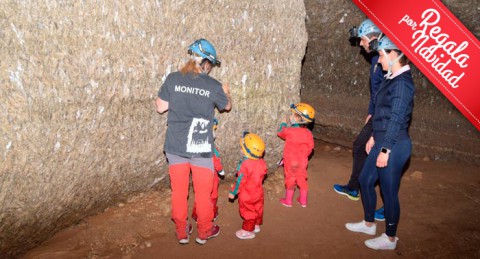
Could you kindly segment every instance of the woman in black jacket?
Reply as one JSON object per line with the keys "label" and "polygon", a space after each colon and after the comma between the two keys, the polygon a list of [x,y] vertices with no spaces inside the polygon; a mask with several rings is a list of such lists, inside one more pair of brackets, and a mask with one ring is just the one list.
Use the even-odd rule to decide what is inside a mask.
{"label": "woman in black jacket", "polygon": [[398,240],[396,233],[400,215],[400,209],[398,195],[401,175],[405,166],[411,155],[412,144],[408,132],[412,116],[414,95],[415,91],[408,60],[396,45],[387,37],[383,37],[379,42],[378,51],[380,56],[379,62],[384,70],[388,71],[377,93],[375,101],[375,110],[372,124],[373,128],[372,136],[366,146],[368,156],[359,179],[364,209],[364,221],[356,223],[347,223],[346,228],[354,232],[359,232],[375,236],[377,226],[374,222],[374,215],[377,197],[374,187],[376,181],[380,180],[380,187],[384,199],[386,230],[381,236],[364,241],[367,247],[378,250],[390,250],[395,249]]}

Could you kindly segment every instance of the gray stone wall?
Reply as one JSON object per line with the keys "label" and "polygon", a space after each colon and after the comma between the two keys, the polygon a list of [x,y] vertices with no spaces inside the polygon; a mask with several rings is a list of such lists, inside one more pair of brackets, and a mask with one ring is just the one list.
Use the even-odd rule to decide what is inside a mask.
{"label": "gray stone wall", "polygon": [[[354,139],[362,127],[368,112],[369,92],[368,82],[369,78],[368,70],[369,64],[360,52],[360,48],[350,46],[348,39],[348,31],[353,25],[358,26],[366,17],[363,13],[351,0],[305,0],[307,15],[306,23],[309,39],[307,50],[302,71],[302,82],[301,97],[303,101],[313,104],[317,110],[315,133],[316,137],[329,141],[351,146]],[[448,100],[418,69],[412,66],[416,91],[414,113],[410,131],[414,145],[413,152],[415,156],[438,160],[461,161],[480,165],[480,133]],[[466,0],[456,1],[450,0],[443,2],[473,34],[480,38],[480,0]]]}
{"label": "gray stone wall", "polygon": [[47,0],[43,1],[8,1],[0,5],[0,126],[0,258],[12,256],[36,245],[60,229],[73,223],[137,192],[143,192],[161,183],[166,184],[167,166],[162,151],[167,116],[156,114],[154,103],[159,88],[167,74],[180,68],[187,60],[186,48],[197,38],[204,37],[211,41],[216,48],[223,65],[212,72],[212,76],[230,84],[234,107],[231,112],[219,115],[218,142],[227,171],[232,172],[239,157],[238,140],[245,129],[263,136],[267,145],[266,160],[271,167],[281,155],[283,143],[275,136],[277,125],[288,109],[288,104],[299,101],[301,65],[307,42],[304,2],[300,0],[239,1],[229,0],[181,1],[61,1]]}

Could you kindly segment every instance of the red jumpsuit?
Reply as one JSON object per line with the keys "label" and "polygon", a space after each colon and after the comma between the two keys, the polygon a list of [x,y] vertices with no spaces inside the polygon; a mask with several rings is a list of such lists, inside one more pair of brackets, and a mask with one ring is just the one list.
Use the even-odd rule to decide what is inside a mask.
{"label": "red jumpsuit", "polygon": [[[218,208],[217,204],[218,198],[218,189],[220,181],[220,179],[217,173],[223,170],[223,165],[222,165],[218,150],[214,146],[214,154],[213,158],[214,168],[215,172],[213,178],[213,188],[210,197],[213,207],[213,211],[214,219],[217,217],[218,213]],[[197,219],[196,208],[195,202],[193,207],[192,214],[192,218],[196,220]]]}
{"label": "red jumpsuit", "polygon": [[297,185],[300,190],[308,191],[308,185],[307,180],[308,178],[307,173],[308,159],[314,147],[313,135],[309,129],[302,127],[288,127],[283,123],[277,135],[281,138],[285,140],[284,151],[283,156],[284,162],[285,188],[288,190],[294,190]]}
{"label": "red jumpsuit", "polygon": [[243,219],[242,229],[250,232],[254,231],[256,225],[261,225],[263,221],[264,193],[262,184],[267,171],[267,165],[263,159],[253,160],[254,159],[245,158],[241,163],[239,171],[237,173],[237,182],[233,189],[230,193],[236,195],[238,192],[238,198],[240,214]]}

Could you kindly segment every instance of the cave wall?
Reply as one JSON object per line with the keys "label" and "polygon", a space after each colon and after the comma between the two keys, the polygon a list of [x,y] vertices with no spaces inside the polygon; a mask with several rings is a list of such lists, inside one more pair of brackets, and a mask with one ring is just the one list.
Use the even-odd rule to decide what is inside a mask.
{"label": "cave wall", "polygon": [[213,70],[211,75],[223,82],[229,82],[233,100],[233,110],[229,113],[219,114],[220,123],[217,142],[227,171],[232,172],[239,157],[238,140],[245,129],[263,136],[266,143],[266,162],[272,167],[281,156],[283,144],[276,136],[277,126],[287,111],[289,103],[299,102],[301,66],[307,43],[304,2],[300,0],[241,1],[237,0],[168,1],[9,1],[0,5],[0,83],[0,257],[14,256],[36,245],[61,229],[104,209],[113,203],[167,182],[167,166],[162,150],[167,116],[156,114],[154,102],[159,88],[167,74],[180,68],[188,59],[186,48],[197,38],[204,37],[211,41],[216,47],[222,66]]}
{"label": "cave wall", "polygon": [[[353,25],[358,26],[366,17],[363,13],[351,0],[305,0],[307,15],[306,23],[309,39],[302,74],[301,100],[310,103],[317,109],[315,132],[317,138],[351,147],[354,139],[362,127],[368,113],[369,93],[369,64],[360,51],[360,47],[352,47],[348,40],[349,35],[348,31]],[[416,67],[411,65],[416,89],[414,113],[410,131],[413,143],[413,155],[427,159],[467,162],[480,165],[480,133]],[[480,38],[480,1],[475,0],[442,1],[476,37]]]}

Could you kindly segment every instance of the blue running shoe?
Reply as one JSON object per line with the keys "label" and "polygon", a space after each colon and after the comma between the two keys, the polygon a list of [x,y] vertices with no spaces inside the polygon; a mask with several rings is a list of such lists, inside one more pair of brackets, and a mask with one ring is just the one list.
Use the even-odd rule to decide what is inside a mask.
{"label": "blue running shoe", "polygon": [[343,185],[335,184],[333,187],[334,191],[338,193],[339,194],[347,196],[350,199],[356,201],[360,199],[360,196],[358,191],[349,188],[348,185]]}
{"label": "blue running shoe", "polygon": [[378,209],[375,211],[375,215],[374,217],[376,221],[385,221],[384,210],[384,206],[382,206],[382,207]]}

